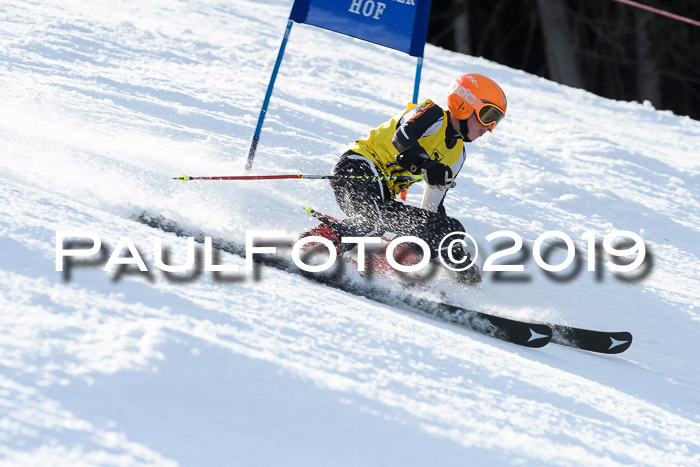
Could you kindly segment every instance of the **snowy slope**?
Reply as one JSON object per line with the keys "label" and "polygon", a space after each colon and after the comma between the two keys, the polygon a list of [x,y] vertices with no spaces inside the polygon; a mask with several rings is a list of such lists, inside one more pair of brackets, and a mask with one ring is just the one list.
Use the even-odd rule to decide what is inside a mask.
{"label": "snowy slope", "polygon": [[[585,253],[584,231],[594,231],[599,239],[616,228],[642,235],[655,258],[650,275],[638,282],[622,282],[607,270],[599,274],[584,269],[568,281],[554,281],[526,257],[527,282],[498,282],[488,274],[480,287],[466,290],[445,283],[453,302],[505,316],[632,333],[636,339],[628,352],[611,358],[551,345],[537,350],[523,348],[266,268],[259,280],[249,277],[221,282],[207,274],[179,284],[154,271],[149,278],[130,275],[116,280],[98,268],[75,268],[69,281],[55,270],[55,233],[61,230],[93,230],[110,246],[129,235],[151,266],[156,239],[171,247],[175,261],[184,261],[186,241],[130,220],[142,208],[223,238],[242,241],[248,230],[272,229],[295,233],[314,225],[299,208],[309,204],[339,216],[329,185],[321,181],[176,183],[177,175],[239,175],[291,5],[289,0],[120,2],[40,1],[6,1],[0,9],[0,326],[0,454],[4,463],[22,465],[70,464],[297,465],[483,465],[521,463],[532,465],[690,465],[700,463],[700,366],[697,361],[700,324],[700,123],[645,105],[607,100],[480,59],[427,47],[420,98],[443,102],[448,81],[467,70],[485,74],[501,83],[509,98],[508,116],[495,131],[469,146],[469,158],[446,202],[447,211],[461,220],[487,255],[496,250],[484,237],[502,228],[517,232],[529,247],[546,230],[563,230]],[[415,62],[402,54],[304,25],[295,24],[267,116],[254,173],[327,173],[346,145],[403,108],[411,96]],[[243,258],[222,254],[222,261],[243,266]],[[422,190],[412,189],[408,201],[417,204]]]}

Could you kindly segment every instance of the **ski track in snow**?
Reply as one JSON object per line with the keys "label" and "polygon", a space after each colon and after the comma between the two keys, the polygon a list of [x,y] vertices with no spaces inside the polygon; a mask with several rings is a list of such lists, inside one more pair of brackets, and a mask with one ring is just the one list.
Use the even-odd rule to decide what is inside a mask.
{"label": "ski track in snow", "polygon": [[[450,299],[463,305],[506,316],[606,330],[630,330],[636,340],[621,356],[602,356],[551,345],[539,350],[522,348],[265,267],[260,280],[247,277],[221,282],[206,275],[184,283],[171,282],[159,272],[114,280],[99,268],[75,268],[67,281],[55,269],[55,233],[59,230],[93,230],[112,248],[122,236],[130,236],[151,266],[155,238],[172,247],[173,263],[185,260],[185,240],[128,220],[135,205],[223,238],[241,241],[248,230],[302,231],[313,224],[300,209],[309,203],[331,215],[341,215],[327,183],[311,181],[176,183],[172,176],[240,174],[291,4],[287,1],[119,2],[8,2],[0,8],[0,142],[0,428],[0,455],[7,464],[310,465],[449,465],[509,463],[571,465],[692,465],[700,463],[700,350],[699,171],[700,123],[643,105],[607,100],[483,60],[427,46],[420,95],[442,104],[449,79],[471,69],[501,82],[509,99],[508,115],[495,132],[470,145],[468,160],[446,202],[447,211],[462,221],[486,255],[495,250],[484,238],[501,228],[518,232],[530,249],[538,235],[551,229],[568,233],[585,254],[584,231],[595,231],[599,239],[616,227],[642,235],[655,259],[650,276],[629,284],[604,271],[600,279],[584,269],[570,281],[553,282],[529,259],[525,266],[529,282],[498,283],[487,275],[481,287],[466,291],[444,283]],[[254,173],[327,173],[346,145],[398,111],[410,99],[415,62],[402,54],[304,25],[294,25],[266,119]],[[243,267],[244,259],[222,254],[222,261]],[[421,190],[410,190],[408,202],[419,203]]]}

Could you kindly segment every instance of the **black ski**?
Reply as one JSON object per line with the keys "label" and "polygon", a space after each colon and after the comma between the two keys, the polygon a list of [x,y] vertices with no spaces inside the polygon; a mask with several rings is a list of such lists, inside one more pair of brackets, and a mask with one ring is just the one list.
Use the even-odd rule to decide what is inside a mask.
{"label": "black ski", "polygon": [[608,332],[591,330],[559,325],[550,325],[553,330],[553,335],[552,342],[558,344],[585,350],[599,353],[610,354],[618,354],[627,350],[632,344],[632,335],[628,332]]}
{"label": "black ski", "polygon": [[[543,347],[550,342],[595,352],[611,354],[624,352],[631,345],[632,337],[628,332],[614,333],[587,330],[558,325],[525,322],[497,316],[448,304],[417,298],[410,295],[390,293],[385,289],[370,284],[362,286],[346,279],[341,270],[330,274],[310,274],[299,269],[291,262],[277,256],[259,255],[256,262],[289,272],[301,275],[322,284],[371,299],[381,303],[432,316],[502,340],[533,348]],[[184,237],[192,236],[199,242],[203,242],[204,234],[196,229],[191,230],[161,216],[154,216],[142,211],[133,217],[139,222]],[[241,256],[245,256],[245,247],[232,242],[214,238],[213,243],[214,248]]]}
{"label": "black ski", "polygon": [[[552,330],[548,325],[523,322],[446,304],[418,298],[405,294],[397,294],[369,283],[361,285],[347,279],[341,272],[328,274],[313,274],[302,271],[291,262],[274,255],[258,255],[256,262],[281,270],[301,275],[319,283],[365,297],[384,304],[435,317],[502,340],[533,348],[544,347],[552,338]],[[192,230],[162,216],[153,216],[143,211],[135,215],[135,220],[152,227],[184,237],[193,236],[198,242],[203,242],[204,233]],[[214,248],[241,256],[245,256],[245,248],[235,243],[215,238],[212,241]],[[338,262],[342,268],[344,262]]]}
{"label": "black ski", "polygon": [[[527,322],[509,319],[446,304],[440,304],[440,308],[448,315],[463,316],[464,323],[459,323],[478,331],[514,343],[531,347],[541,347],[550,342],[557,344],[598,353],[609,354],[618,354],[624,352],[631,346],[633,338],[630,332],[610,332],[585,329],[549,323],[545,324]],[[536,339],[540,334],[549,338]],[[487,327],[490,322],[492,328]],[[445,316],[446,320],[450,316]]]}
{"label": "black ski", "polygon": [[438,316],[444,319],[461,325],[481,333],[516,344],[534,348],[541,348],[551,341],[553,334],[552,328],[545,324],[533,323],[505,318],[452,305],[440,303]]}

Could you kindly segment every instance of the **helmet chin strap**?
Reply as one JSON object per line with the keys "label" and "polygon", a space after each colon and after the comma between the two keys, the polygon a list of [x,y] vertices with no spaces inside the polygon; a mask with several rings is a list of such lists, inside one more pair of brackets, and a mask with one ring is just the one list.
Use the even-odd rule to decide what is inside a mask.
{"label": "helmet chin strap", "polygon": [[472,141],[468,136],[468,125],[467,120],[469,119],[462,119],[464,120],[459,120],[460,132],[462,136],[464,141],[468,142],[472,142]]}

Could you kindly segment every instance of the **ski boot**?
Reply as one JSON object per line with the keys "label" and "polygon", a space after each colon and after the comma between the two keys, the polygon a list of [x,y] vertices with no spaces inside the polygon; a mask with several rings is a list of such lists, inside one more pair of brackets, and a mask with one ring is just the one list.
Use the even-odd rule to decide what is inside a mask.
{"label": "ski boot", "polygon": [[482,280],[479,268],[475,263],[471,266],[463,271],[456,272],[456,282],[466,285],[476,285],[482,282]]}
{"label": "ski boot", "polygon": [[[305,238],[311,236],[316,236],[328,239],[332,242],[336,250],[336,254],[341,255],[344,246],[341,242],[340,237],[336,232],[334,222],[325,222],[307,232],[300,234],[299,239]],[[321,243],[309,243],[301,250],[304,251],[316,247],[320,247]]]}
{"label": "ski boot", "polygon": [[[386,258],[388,243],[368,257],[368,265],[367,269],[373,273],[382,276],[388,276],[394,273],[394,269]],[[412,246],[406,243],[401,243],[394,248],[393,255],[393,259],[399,264],[406,266],[412,266],[420,262],[421,257]]]}
{"label": "ski boot", "polygon": [[[475,262],[468,269],[455,271],[455,279],[458,283],[466,285],[475,285],[481,283],[482,280],[479,268]],[[464,261],[457,264],[451,265],[456,269],[461,269],[461,265],[468,264],[472,261],[471,256],[468,251],[464,256]]]}

